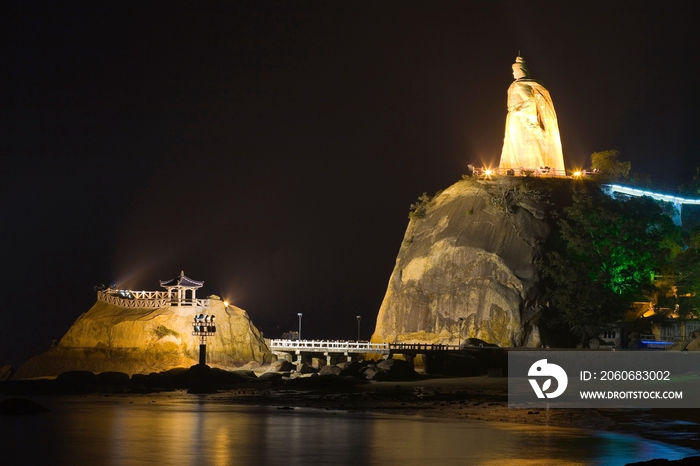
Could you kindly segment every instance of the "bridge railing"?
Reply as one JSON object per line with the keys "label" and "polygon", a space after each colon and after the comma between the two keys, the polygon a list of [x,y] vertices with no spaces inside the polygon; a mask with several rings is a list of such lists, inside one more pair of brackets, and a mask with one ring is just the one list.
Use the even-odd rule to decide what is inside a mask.
{"label": "bridge railing", "polygon": [[413,352],[428,351],[455,351],[461,348],[457,345],[417,343],[374,343],[366,341],[316,340],[304,340],[270,339],[268,345],[271,350],[286,351],[296,350],[313,351],[350,352],[378,352],[385,353],[407,351]]}
{"label": "bridge railing", "polygon": [[389,346],[390,351],[399,351],[403,350],[414,351],[437,351],[456,350],[460,349],[459,345],[437,344],[415,343],[390,343]]}
{"label": "bridge railing", "polygon": [[664,194],[668,194],[681,197],[692,198],[700,197],[691,193],[682,193],[678,185],[673,185],[666,183],[653,182],[653,181],[646,179],[633,179],[628,179],[610,181],[610,184],[616,184]]}
{"label": "bridge railing", "polygon": [[675,194],[669,194],[640,188],[619,183],[607,185],[611,191],[633,196],[648,196],[658,200],[681,204],[700,204],[700,198],[691,198],[677,193]]}
{"label": "bridge railing", "polygon": [[375,343],[364,341],[321,340],[299,340],[277,339],[271,339],[269,344],[270,350],[283,350],[334,351],[343,352],[347,351],[354,352],[389,352],[389,343]]}

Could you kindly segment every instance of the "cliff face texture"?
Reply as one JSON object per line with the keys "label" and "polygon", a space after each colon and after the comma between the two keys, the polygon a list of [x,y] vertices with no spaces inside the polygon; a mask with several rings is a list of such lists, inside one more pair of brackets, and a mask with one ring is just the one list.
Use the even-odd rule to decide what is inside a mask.
{"label": "cliff face texture", "polygon": [[[535,320],[537,312],[542,306],[538,295],[536,262],[541,256],[541,245],[551,231],[545,219],[546,197],[522,178],[503,177],[495,181],[480,181],[471,178],[458,182],[418,208],[409,224],[379,313],[373,341],[457,344],[459,339],[476,338],[503,346],[539,346],[539,333]],[[533,180],[543,183],[549,180]]]}
{"label": "cliff face texture", "polygon": [[[199,337],[192,336],[194,309],[165,307],[156,309],[140,309],[125,308],[98,300],[88,312],[80,316],[57,345],[46,352],[31,359],[20,367],[14,379],[57,375],[63,372],[74,370],[85,370],[95,372],[120,371],[128,374],[157,372],[180,366],[188,367],[198,363],[199,353]],[[230,368],[252,361],[267,362],[271,361],[271,353],[259,331],[253,324],[244,310],[233,306],[225,307],[221,300],[211,298],[211,304],[206,313],[216,315],[217,334],[207,338],[207,365]]]}

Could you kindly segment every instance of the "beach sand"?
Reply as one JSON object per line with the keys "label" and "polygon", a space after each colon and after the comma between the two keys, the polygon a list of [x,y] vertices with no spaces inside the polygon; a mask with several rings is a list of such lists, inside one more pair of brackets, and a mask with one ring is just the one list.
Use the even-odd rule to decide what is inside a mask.
{"label": "beach sand", "polygon": [[356,385],[353,390],[315,389],[311,387],[296,387],[292,384],[234,390],[212,395],[216,399],[232,403],[274,405],[281,407],[298,407],[355,412],[371,412],[391,414],[414,415],[447,419],[464,419],[559,427],[571,427],[595,430],[604,430],[637,435],[642,437],[700,450],[700,409],[516,409],[508,407],[507,377],[477,377],[440,378],[393,382],[374,382]]}

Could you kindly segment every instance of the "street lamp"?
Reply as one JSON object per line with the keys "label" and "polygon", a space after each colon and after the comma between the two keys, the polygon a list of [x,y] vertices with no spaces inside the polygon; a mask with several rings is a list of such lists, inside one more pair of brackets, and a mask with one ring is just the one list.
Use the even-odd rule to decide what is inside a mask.
{"label": "street lamp", "polygon": [[299,323],[298,335],[298,339],[301,340],[302,322],[302,318],[303,314],[300,312],[296,315],[298,315]]}
{"label": "street lamp", "polygon": [[360,328],[361,316],[359,315],[357,316],[356,317],[358,325],[358,333],[357,340],[359,343],[360,339]]}
{"label": "street lamp", "polygon": [[463,323],[465,319],[463,317],[459,317],[461,318],[458,318],[458,349],[461,349],[461,328]]}

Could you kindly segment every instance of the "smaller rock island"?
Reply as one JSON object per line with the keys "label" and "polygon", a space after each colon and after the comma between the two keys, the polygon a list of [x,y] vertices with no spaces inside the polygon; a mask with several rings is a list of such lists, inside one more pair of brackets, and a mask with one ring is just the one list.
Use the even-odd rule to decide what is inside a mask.
{"label": "smaller rock island", "polygon": [[89,371],[97,373],[111,371],[123,372],[130,375],[163,371],[177,366],[188,367],[198,363],[198,339],[192,335],[192,323],[194,316],[203,313],[216,314],[218,331],[208,342],[207,360],[213,367],[232,368],[254,361],[261,363],[270,362],[272,355],[260,332],[254,325],[245,311],[229,304],[216,295],[198,299],[196,292],[204,282],[187,278],[183,271],[177,278],[159,282],[166,291],[138,291],[113,288],[97,289],[97,300],[90,310],[80,316],[58,343],[45,352],[31,359],[19,368],[15,379],[55,376],[68,371]]}

